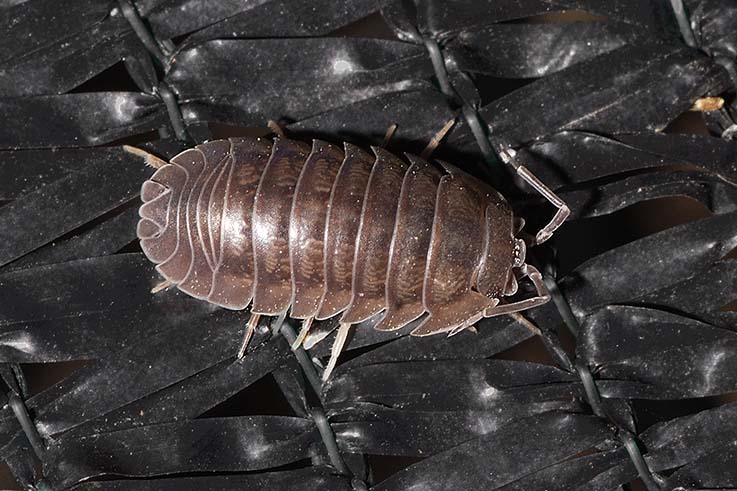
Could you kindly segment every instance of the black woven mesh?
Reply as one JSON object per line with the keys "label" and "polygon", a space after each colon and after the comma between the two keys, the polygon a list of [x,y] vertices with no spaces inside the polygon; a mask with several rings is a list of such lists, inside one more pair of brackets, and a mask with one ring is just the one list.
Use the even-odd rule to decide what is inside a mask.
{"label": "black woven mesh", "polygon": [[[737,221],[737,103],[737,4],[728,0],[641,0],[336,1],[72,0],[0,0],[0,374],[7,403],[0,412],[0,454],[18,485],[37,490],[363,489],[382,490],[502,489],[507,490],[737,489],[737,325],[735,321]],[[315,373],[331,342],[330,338],[307,353],[290,351],[293,323],[275,319],[257,335],[245,359],[235,359],[247,313],[221,310],[175,292],[149,293],[158,277],[134,241],[139,187],[152,171],[120,147],[131,143],[166,158],[195,143],[223,136],[266,133],[266,120],[277,120],[291,136],[378,145],[392,123],[399,128],[388,150],[418,152],[446,121],[459,120],[435,155],[490,181],[507,195],[533,232],[550,218],[553,208],[509,175],[495,155],[506,147],[572,206],[572,217],[549,244],[534,251],[533,262],[544,272],[555,301],[524,314],[543,330],[540,338],[512,317],[492,318],[453,338],[409,338],[407,329],[387,334],[359,325],[330,383],[317,388]],[[67,377],[44,384],[36,380],[41,366],[65,367]]]}

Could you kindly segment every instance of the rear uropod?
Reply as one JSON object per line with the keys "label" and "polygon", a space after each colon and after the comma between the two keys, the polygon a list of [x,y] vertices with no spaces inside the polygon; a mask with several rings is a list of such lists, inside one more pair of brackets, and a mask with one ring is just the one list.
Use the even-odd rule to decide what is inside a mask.
{"label": "rear uropod", "polygon": [[[230,138],[197,145],[164,162],[148,154],[148,161],[159,169],[142,185],[138,235],[142,249],[168,283],[195,297],[229,309],[246,309],[250,304],[251,316],[241,354],[261,315],[289,315],[304,322],[298,341],[303,340],[312,322],[340,315],[340,326],[324,378],[328,379],[352,325],[380,315],[376,330],[396,330],[423,316],[412,336],[459,332],[483,318],[537,307],[550,299],[539,272],[525,262],[526,243],[518,236],[521,226],[503,197],[483,182],[446,163],[435,164],[409,154],[404,161],[382,148],[372,148],[373,155],[347,142],[342,149],[317,139],[310,146],[288,138]],[[501,155],[520,175],[559,209],[552,221],[530,243],[544,242],[569,214],[566,205],[525,168],[514,163],[512,152]],[[536,296],[507,304],[502,298],[516,294],[519,279],[529,277],[536,289]]]}

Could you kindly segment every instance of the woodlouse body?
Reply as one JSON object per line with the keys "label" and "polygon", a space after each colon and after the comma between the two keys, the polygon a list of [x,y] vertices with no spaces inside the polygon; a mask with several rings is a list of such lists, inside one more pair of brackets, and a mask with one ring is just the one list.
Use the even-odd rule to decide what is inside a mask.
{"label": "woodlouse body", "polygon": [[351,325],[385,312],[375,328],[383,330],[398,329],[427,313],[412,335],[427,335],[464,329],[483,317],[525,309],[548,301],[542,296],[510,304],[500,303],[501,298],[516,293],[515,267],[538,283],[525,263],[525,243],[514,235],[519,231],[510,208],[502,196],[482,182],[448,164],[435,165],[410,155],[406,162],[381,148],[372,148],[374,156],[349,143],[342,149],[316,139],[311,147],[290,139],[235,138],[211,141],[181,153],[159,168],[143,186],[138,233],[143,251],[166,279],[188,294],[230,309],[245,309],[250,303],[253,314],[278,315],[288,310],[291,317],[310,321],[341,315],[341,325]]}

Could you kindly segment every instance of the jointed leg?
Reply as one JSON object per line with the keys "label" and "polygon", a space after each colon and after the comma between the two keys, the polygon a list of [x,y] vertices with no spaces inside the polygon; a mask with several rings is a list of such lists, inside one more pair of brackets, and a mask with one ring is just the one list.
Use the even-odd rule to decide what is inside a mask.
{"label": "jointed leg", "polygon": [[[541,329],[518,312],[506,313],[517,322],[521,324],[528,329],[535,335],[541,335]],[[473,318],[449,332],[448,337],[452,337],[465,330],[469,330],[477,335],[478,331],[474,325],[478,320]],[[487,312],[494,308],[495,307],[490,307]],[[484,317],[492,317],[488,315],[484,315]],[[498,303],[494,305],[500,305]]]}
{"label": "jointed leg", "polygon": [[547,303],[550,299],[550,295],[543,281],[542,276],[538,270],[532,266],[524,264],[519,268],[521,273],[519,278],[529,277],[536,289],[537,296],[515,302],[504,304],[500,304],[490,308],[485,311],[484,317],[489,317],[517,312],[533,308]]}
{"label": "jointed leg", "polygon": [[174,283],[169,280],[164,280],[153,287],[150,291],[151,292],[149,293],[156,294],[174,285]]}
{"label": "jointed leg", "polygon": [[518,312],[514,312],[509,314],[509,316],[532,332],[533,334],[538,336],[543,335],[539,327],[519,313]]}
{"label": "jointed leg", "polygon": [[420,155],[421,158],[427,159],[439,145],[442,140],[454,125],[456,121],[455,119],[451,119],[434,135]]}
{"label": "jointed leg", "polygon": [[285,133],[281,126],[275,121],[273,120],[268,120],[267,125],[268,128],[275,134],[279,137],[281,138],[285,138]]}
{"label": "jointed leg", "polygon": [[240,359],[245,355],[246,350],[253,335],[260,319],[261,315],[252,313],[247,324],[246,329],[242,343],[240,348],[238,352],[237,358]]}
{"label": "jointed leg", "polygon": [[500,156],[504,162],[513,167],[518,175],[557,208],[557,212],[548,224],[536,234],[535,240],[535,244],[539,244],[544,242],[550,238],[555,230],[561,226],[570,214],[570,210],[563,200],[562,200],[530,171],[522,165],[515,163],[514,159],[516,152],[510,148],[500,152]]}
{"label": "jointed leg", "polygon": [[566,204],[541,181],[524,166],[517,167],[517,173],[529,184],[548,200],[557,208],[557,212],[548,224],[536,234],[535,243],[539,244],[546,241],[552,236],[553,232],[563,224],[570,214],[570,210]]}
{"label": "jointed leg", "polygon": [[147,165],[157,169],[167,164],[167,162],[160,158],[142,149],[135,147],[127,145],[122,145],[123,150],[134,155],[144,158]]}
{"label": "jointed leg", "polygon": [[344,347],[350,328],[353,324],[344,323],[340,323],[340,326],[331,350],[331,356],[328,364],[323,374],[322,378],[323,382],[328,380],[337,363],[337,361]]}
{"label": "jointed leg", "polygon": [[292,345],[292,349],[296,350],[301,346],[308,334],[314,319],[314,317],[309,317],[305,319],[304,318],[300,332],[296,339]]}
{"label": "jointed leg", "polygon": [[383,140],[381,145],[380,146],[381,148],[385,148],[393,137],[396,132],[398,126],[396,123],[392,123],[387,129]]}
{"label": "jointed leg", "polygon": [[[478,330],[475,328],[474,324],[480,320],[485,317],[484,311],[482,311],[468,319],[458,326],[449,331],[447,337],[452,337],[465,330],[471,331],[478,334]],[[494,298],[492,301],[492,306],[487,308],[487,310],[498,304],[499,300]]]}

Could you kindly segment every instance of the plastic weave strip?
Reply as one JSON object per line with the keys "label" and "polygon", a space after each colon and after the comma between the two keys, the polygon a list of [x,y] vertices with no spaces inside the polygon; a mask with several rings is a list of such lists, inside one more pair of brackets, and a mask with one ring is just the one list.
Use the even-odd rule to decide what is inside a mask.
{"label": "plastic weave strip", "polygon": [[9,388],[12,393],[23,395],[27,394],[27,385],[23,374],[20,368],[17,364],[1,364],[0,369],[2,372],[2,379]]}
{"label": "plastic weave strip", "polygon": [[[693,32],[689,18],[682,0],[670,0],[671,6],[678,23],[681,35],[685,43],[690,47],[697,49],[701,48]],[[720,53],[716,53],[713,57],[714,61],[722,66],[728,73],[733,84],[737,91],[737,60]],[[737,136],[737,124],[727,111],[719,109],[724,118],[730,121],[731,125],[726,128],[722,133],[721,138],[730,140]],[[577,322],[567,303],[563,298],[563,302],[568,308],[567,315],[564,315],[564,319],[567,325],[573,325],[577,326]],[[633,452],[640,452],[632,436],[628,435],[631,440],[626,447],[631,457]],[[672,491],[709,491],[703,488],[698,488],[678,486]],[[562,295],[556,285],[556,295],[562,299]],[[556,304],[560,309],[559,302],[556,300]],[[644,460],[641,462],[646,466]],[[650,490],[650,485],[646,484]],[[639,466],[637,471],[640,472]],[[554,294],[553,298],[556,299]]]}
{"label": "plastic weave strip", "polygon": [[37,457],[43,462],[46,451],[46,447],[36,427],[31,418],[28,410],[24,402],[16,393],[11,390],[7,395],[8,404],[13,412]]}
{"label": "plastic weave strip", "polygon": [[[715,62],[719,63],[729,74],[733,84],[737,91],[737,64],[735,60],[723,55],[718,55],[713,58]],[[728,112],[722,108],[720,111],[725,118],[731,123],[722,133],[721,136],[723,139],[732,140],[737,136],[737,124]]]}
{"label": "plastic weave strip", "polygon": [[689,20],[684,7],[683,0],[670,0],[671,7],[676,17],[683,39],[687,45],[694,48],[698,46],[695,36],[691,28]]}
{"label": "plastic weave strip", "polygon": [[[163,44],[158,42],[143,20],[140,16],[137,10],[130,0],[119,0],[118,2],[122,13],[152,58],[162,67],[167,67],[169,62],[168,50]],[[167,84],[161,79],[156,88],[156,92],[165,104],[172,127],[178,140],[185,141],[191,140],[186,130],[184,119],[175,94]]]}
{"label": "plastic weave strip", "polygon": [[119,0],[119,5],[124,16],[131,26],[142,43],[155,59],[164,67],[168,61],[168,56],[164,52],[163,46],[159,44],[140,16],[135,6],[128,0]]}
{"label": "plastic weave strip", "polygon": [[[621,427],[606,413],[599,390],[594,379],[589,366],[580,360],[576,360],[576,371],[583,385],[587,401],[594,414],[609,421],[617,426],[617,435],[627,452],[641,479],[649,491],[660,491],[665,481],[662,477],[652,471],[646,463],[635,438],[628,429]],[[544,281],[549,289],[551,297],[567,327],[574,334],[580,332],[580,326],[567,301],[560,290],[555,279],[556,273],[552,267],[547,267]]]}
{"label": "plastic weave strip", "polygon": [[[671,7],[677,20],[681,35],[684,41],[690,48],[701,49],[701,48],[692,29],[689,17],[682,0],[670,0]],[[714,61],[722,66],[727,72],[736,90],[737,90],[737,60],[721,52],[712,53],[712,57]],[[720,109],[722,115],[731,123],[722,133],[721,138],[731,140],[737,135],[737,123],[726,110]]]}
{"label": "plastic weave strip", "polygon": [[[334,432],[327,418],[324,408],[320,404],[310,408],[309,412],[317,428],[332,465],[341,475],[351,479],[351,486],[356,491],[369,491],[366,483],[355,476],[345,462],[340,452]],[[321,399],[321,382],[314,365],[305,350],[301,346],[293,350],[298,363],[306,379],[317,396]],[[296,339],[296,334],[292,327],[284,320],[284,315],[275,320],[275,328],[284,338],[292,346]]]}
{"label": "plastic weave strip", "polygon": [[164,102],[166,106],[169,117],[176,136],[180,140],[185,141],[189,139],[184,123],[183,117],[175,96],[173,92],[165,82],[162,79],[157,87],[157,91],[159,95]]}
{"label": "plastic weave strip", "polygon": [[[649,491],[660,491],[665,481],[648,467],[635,438],[628,430],[617,425],[615,421],[607,415],[603,405],[601,396],[590,369],[586,364],[578,362],[574,365],[584,387],[587,402],[595,415],[606,420],[617,427],[617,435],[627,452],[641,479]],[[464,116],[472,131],[480,149],[488,160],[487,152],[494,148],[489,136],[483,129],[490,127],[479,116],[477,111],[466,101],[459,101],[460,96],[451,84],[447,66],[443,57],[441,48],[436,40],[423,37],[423,42],[429,53],[441,91],[453,103],[461,102]],[[572,333],[577,333],[580,329],[567,301],[562,295],[552,274],[547,276],[546,283],[552,284],[551,295],[565,322]],[[562,368],[570,371],[574,364],[567,355],[556,336],[543,332],[542,337],[546,348]]]}
{"label": "plastic weave strip", "polygon": [[461,106],[463,116],[466,122],[469,126],[480,149],[487,162],[498,162],[489,140],[487,132],[488,130],[488,124],[482,122],[477,110],[474,106],[460,96],[451,83],[450,79],[440,46],[435,38],[425,37],[422,41],[427,50],[435,72],[441,91],[451,103]]}

